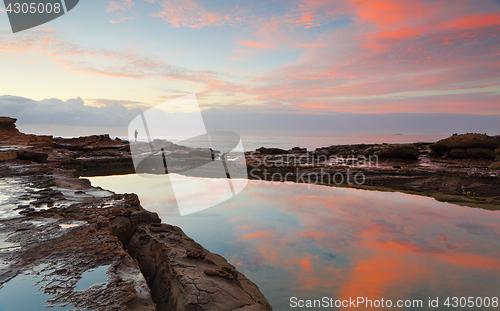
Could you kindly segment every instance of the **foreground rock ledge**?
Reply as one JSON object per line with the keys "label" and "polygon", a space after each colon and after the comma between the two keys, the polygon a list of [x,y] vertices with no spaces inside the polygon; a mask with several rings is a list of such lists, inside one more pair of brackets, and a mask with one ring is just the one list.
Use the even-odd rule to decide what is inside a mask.
{"label": "foreground rock ledge", "polygon": [[232,310],[271,310],[269,303],[256,286],[240,273],[221,256],[211,253],[190,238],[178,227],[165,224],[141,225],[132,238],[128,246],[130,254],[137,259],[152,291],[153,298],[156,302],[159,310],[217,310],[221,311]]}
{"label": "foreground rock ledge", "polygon": [[[11,168],[8,172],[27,172],[29,175],[0,176],[1,191],[9,196],[8,201],[2,201],[0,223],[0,291],[17,277],[36,276],[50,282],[40,287],[40,292],[48,295],[46,306],[70,306],[94,311],[121,310],[145,311],[152,310],[273,310],[257,286],[240,273],[221,256],[210,253],[183,233],[179,228],[163,224],[156,214],[143,209],[136,194],[115,194],[99,188],[92,187],[88,181],[72,177],[64,170],[48,168],[42,164],[31,165],[25,161],[15,160],[9,163]],[[107,266],[106,277],[107,281],[83,290],[76,290],[77,283],[85,272],[102,266]],[[5,164],[0,164],[0,172]],[[39,170],[44,174],[35,174]]]}

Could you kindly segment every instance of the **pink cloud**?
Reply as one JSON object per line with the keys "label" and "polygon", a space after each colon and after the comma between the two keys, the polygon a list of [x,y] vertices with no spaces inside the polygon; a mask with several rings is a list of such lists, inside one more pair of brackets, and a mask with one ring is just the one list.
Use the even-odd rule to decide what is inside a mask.
{"label": "pink cloud", "polygon": [[133,78],[137,79],[156,76],[170,80],[179,80],[202,83],[218,84],[219,79],[215,73],[203,71],[194,71],[160,61],[145,55],[136,54],[126,51],[116,51],[107,49],[87,47],[67,42],[51,31],[43,31],[41,30],[28,32],[21,37],[5,37],[0,40],[0,51],[16,54],[36,55],[45,57],[66,67],[71,70],[87,74],[98,75],[102,75],[110,77]]}
{"label": "pink cloud", "polygon": [[108,6],[106,12],[112,12],[118,10],[122,10],[124,11],[125,9],[123,5],[124,4],[119,3],[115,1],[109,1]]}
{"label": "pink cloud", "polygon": [[[366,112],[367,105],[351,106],[347,104],[339,107],[336,103],[316,99],[337,96],[370,96],[404,92],[435,91],[452,91],[467,88],[481,88],[499,85],[500,59],[495,51],[500,50],[500,41],[495,39],[500,29],[500,15],[484,7],[471,10],[467,2],[458,2],[452,10],[442,2],[433,3],[417,1],[410,2],[388,1],[372,2],[366,1],[353,3],[343,2],[342,12],[352,15],[354,23],[351,27],[321,35],[296,62],[252,78],[248,81],[246,90],[259,102],[282,102],[293,105],[297,104],[304,108],[325,110]],[[490,101],[479,103],[466,100],[458,100],[445,103],[434,100],[424,104],[398,105],[380,104],[377,109],[369,108],[370,112],[389,112],[393,111],[424,112],[498,113],[498,108]],[[260,30],[262,41],[240,41],[240,45],[257,48],[269,48],[268,42],[275,42],[272,46],[276,48],[275,36],[280,36],[286,41],[286,33],[281,22],[267,22]],[[242,90],[241,86],[228,86],[228,91]],[[498,96],[489,98],[498,101]],[[313,3],[322,4],[320,0]],[[300,47],[296,41],[294,46]]]}
{"label": "pink cloud", "polygon": [[232,24],[240,22],[241,18],[237,16],[243,12],[237,6],[228,10],[223,10],[219,12],[211,11],[205,8],[201,1],[197,0],[174,1],[172,0],[162,0],[160,2],[161,10],[150,15],[156,18],[160,18],[172,26],[177,27],[183,27],[200,28],[208,26],[221,26],[227,24]]}
{"label": "pink cloud", "polygon": [[250,41],[241,41],[239,44],[246,47],[257,48],[269,48],[269,45],[265,43],[254,42]]}
{"label": "pink cloud", "polygon": [[111,24],[115,24],[124,22],[125,21],[134,18],[130,16],[128,17],[123,17],[120,19],[116,21],[112,20],[110,22]]}
{"label": "pink cloud", "polygon": [[[136,14],[131,11],[135,4],[132,0],[120,0],[118,1],[109,1],[108,6],[106,11],[107,13],[114,12],[116,13],[117,17],[121,17],[117,20],[111,20],[110,23],[113,24],[121,23],[133,18]],[[121,16],[125,13],[124,12],[132,13],[132,16]]]}

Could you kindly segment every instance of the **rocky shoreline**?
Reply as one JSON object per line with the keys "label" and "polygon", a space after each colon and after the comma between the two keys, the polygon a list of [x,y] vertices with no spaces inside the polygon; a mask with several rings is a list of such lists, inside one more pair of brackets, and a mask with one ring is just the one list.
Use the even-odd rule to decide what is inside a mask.
{"label": "rocky shoreline", "polygon": [[[135,194],[117,194],[91,185],[89,181],[79,177],[135,173],[129,143],[118,138],[112,139],[107,135],[92,136],[69,139],[24,134],[18,131],[12,118],[0,117],[0,200],[2,207],[0,218],[0,287],[16,280],[16,276],[35,274],[49,281],[41,290],[48,295],[47,306],[58,304],[94,310],[271,310],[269,303],[256,286],[219,255],[212,254],[184,234],[180,228],[163,224],[156,214],[143,209]],[[455,135],[439,142],[394,145],[384,144],[329,146],[311,151],[298,147],[289,150],[262,148],[245,154],[249,178],[256,180],[290,181],[374,190],[398,191],[430,196],[442,201],[500,211],[500,165],[499,138],[480,134]],[[201,161],[220,160],[221,155],[213,150],[200,150],[177,145],[164,141],[154,141],[162,146],[162,155],[151,153],[150,158],[170,156],[172,165],[168,167],[168,172],[182,171]],[[107,282],[77,292],[74,287],[85,271],[107,265]],[[143,172],[154,173],[155,168],[144,161]]]}
{"label": "rocky shoreline", "polygon": [[[77,139],[61,139],[20,133],[15,127],[15,119],[0,118],[0,271],[0,290],[29,277],[36,279],[40,292],[47,296],[45,305],[91,310],[272,310],[266,299],[256,286],[222,257],[211,253],[190,238],[178,227],[162,224],[157,214],[143,209],[136,194],[116,194],[104,189],[93,187],[88,180],[79,178],[87,166],[92,169],[106,167],[122,174],[131,163],[127,156],[128,144],[120,140],[111,140],[107,135],[86,137]],[[100,267],[107,269],[103,281],[81,290],[75,289],[84,274]]]}
{"label": "rocky shoreline", "polygon": [[423,142],[397,145],[383,144],[378,145],[368,144],[334,146],[319,148],[311,152],[297,147],[290,150],[283,150],[275,148],[262,148],[247,154],[249,176],[254,179],[302,182],[313,184],[348,187],[370,190],[396,191],[433,197],[438,200],[473,207],[478,207],[493,210],[500,210],[500,140],[500,136],[492,137],[482,134],[467,134],[463,135],[454,135],[438,142]]}

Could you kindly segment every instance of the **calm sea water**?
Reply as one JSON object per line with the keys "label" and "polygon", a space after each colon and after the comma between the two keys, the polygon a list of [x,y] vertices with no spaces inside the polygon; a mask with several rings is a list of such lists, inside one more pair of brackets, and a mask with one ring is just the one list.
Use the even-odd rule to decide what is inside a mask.
{"label": "calm sea water", "polygon": [[[436,201],[430,198],[393,192],[382,192],[288,183],[275,183],[250,181],[248,187],[232,199],[196,214],[180,217],[178,212],[168,176],[152,176],[128,175],[90,178],[93,185],[119,192],[134,192],[138,194],[144,207],[159,214],[163,222],[179,226],[191,237],[209,250],[222,255],[250,279],[258,285],[275,310],[290,310],[290,298],[309,299],[363,297],[373,300],[422,300],[424,309],[429,309],[427,300],[439,298],[440,307],[433,310],[457,310],[442,306],[447,297],[500,297],[500,212],[469,208]],[[207,192],[207,198],[218,195],[215,189]],[[493,310],[491,308],[471,308],[477,310]],[[403,308],[418,310],[423,308]]]}
{"label": "calm sea water", "polygon": [[[333,145],[366,144],[374,144],[389,143],[387,144],[400,143],[429,142],[435,142],[450,135],[359,135],[303,136],[276,136],[271,134],[267,136],[241,136],[245,151],[251,151],[261,147],[271,147],[280,148],[288,150],[294,147],[306,148],[310,151],[320,147],[325,147]],[[152,137],[152,139],[159,138],[164,138],[173,142],[177,143],[189,137],[173,136],[171,137]]]}

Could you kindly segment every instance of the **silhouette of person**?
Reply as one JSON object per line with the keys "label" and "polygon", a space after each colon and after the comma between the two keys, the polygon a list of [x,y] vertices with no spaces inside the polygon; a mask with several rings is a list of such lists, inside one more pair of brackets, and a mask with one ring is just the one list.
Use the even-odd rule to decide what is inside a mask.
{"label": "silhouette of person", "polygon": [[135,142],[137,142],[138,132],[136,129],[134,133],[135,138]]}

